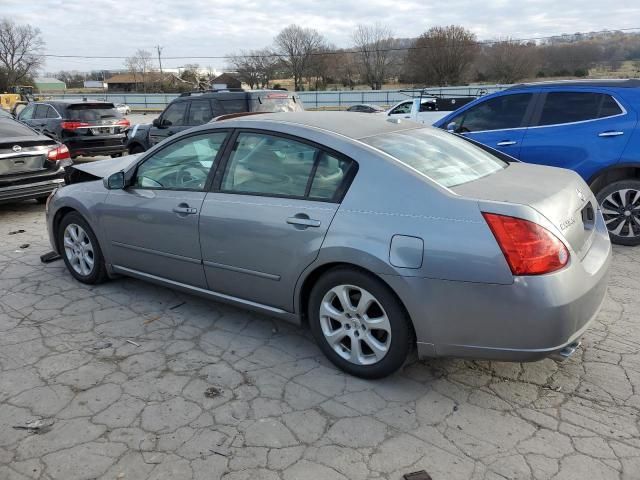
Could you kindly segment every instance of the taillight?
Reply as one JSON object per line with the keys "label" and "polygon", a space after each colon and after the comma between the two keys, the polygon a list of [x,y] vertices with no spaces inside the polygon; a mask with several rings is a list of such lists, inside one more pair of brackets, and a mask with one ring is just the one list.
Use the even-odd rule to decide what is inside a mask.
{"label": "taillight", "polygon": [[124,118],[122,119],[120,119],[116,124],[116,125],[126,127],[130,127],[130,122],[128,119]]}
{"label": "taillight", "polygon": [[70,153],[66,145],[60,145],[52,149],[47,152],[47,159],[52,162],[56,162],[65,159],[70,159]]}
{"label": "taillight", "polygon": [[90,124],[85,122],[73,121],[65,121],[61,122],[61,128],[67,130],[76,130],[76,129],[90,126]]}
{"label": "taillight", "polygon": [[483,212],[483,216],[487,222],[499,245],[511,270],[514,275],[539,275],[549,273],[563,268],[569,260],[569,253],[564,243],[552,233],[543,227],[533,222],[515,217]]}

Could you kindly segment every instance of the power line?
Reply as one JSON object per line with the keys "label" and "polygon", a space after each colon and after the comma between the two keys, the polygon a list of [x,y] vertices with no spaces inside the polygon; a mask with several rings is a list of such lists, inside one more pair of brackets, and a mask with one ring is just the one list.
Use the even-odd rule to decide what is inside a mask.
{"label": "power line", "polygon": [[[640,30],[640,27],[614,29],[591,32],[577,32],[573,34],[567,34],[504,40],[486,40],[482,41],[468,42],[468,46],[475,46],[491,45],[504,42],[521,44],[527,42],[556,39],[560,39],[564,37],[583,35],[595,35],[609,33],[626,32],[636,30]],[[122,60],[130,57],[128,56],[98,56],[76,55],[46,54],[32,54],[35,56],[55,58],[100,59],[111,59]],[[418,50],[438,48],[447,48],[447,46],[441,46],[425,45],[427,46],[393,47],[370,50],[373,52],[389,52]],[[203,56],[196,55],[192,56],[164,56],[164,60],[210,59],[227,60],[237,55],[208,56]],[[359,54],[360,50],[333,50],[335,51],[317,52],[312,52],[308,56],[319,56],[349,54]],[[276,58],[284,56],[280,54],[274,53],[272,54],[246,55],[238,55],[244,58]],[[157,45],[159,60],[162,48]]]}

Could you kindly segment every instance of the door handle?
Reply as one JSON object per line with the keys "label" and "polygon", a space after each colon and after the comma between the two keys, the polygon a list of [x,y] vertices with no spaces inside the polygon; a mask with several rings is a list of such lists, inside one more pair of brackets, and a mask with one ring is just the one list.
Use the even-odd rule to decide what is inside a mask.
{"label": "door handle", "polygon": [[622,131],[605,131],[598,134],[599,137],[612,137],[624,135],[624,132]]}
{"label": "door handle", "polygon": [[286,222],[291,225],[305,227],[320,227],[321,223],[319,220],[311,219],[305,214],[297,214],[296,216],[287,218]]}
{"label": "door handle", "polygon": [[517,141],[505,140],[506,141],[501,141],[497,143],[497,146],[508,146],[517,144]]}
{"label": "door handle", "polygon": [[185,215],[189,215],[196,214],[198,210],[196,208],[190,207],[186,204],[182,203],[172,209],[173,212],[183,216]]}

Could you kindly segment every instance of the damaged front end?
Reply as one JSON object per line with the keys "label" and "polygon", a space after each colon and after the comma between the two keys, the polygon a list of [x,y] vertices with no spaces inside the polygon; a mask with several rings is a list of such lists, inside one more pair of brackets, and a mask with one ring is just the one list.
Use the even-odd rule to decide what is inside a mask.
{"label": "damaged front end", "polygon": [[88,163],[74,164],[66,168],[64,177],[65,185],[87,182],[103,179],[108,177],[112,174],[121,171],[126,171],[132,166],[140,155],[136,154],[114,159],[109,159]]}

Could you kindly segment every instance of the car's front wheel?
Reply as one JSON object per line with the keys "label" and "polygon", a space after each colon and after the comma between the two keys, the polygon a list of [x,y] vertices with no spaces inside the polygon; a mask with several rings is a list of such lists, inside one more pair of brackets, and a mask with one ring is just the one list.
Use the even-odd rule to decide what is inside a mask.
{"label": "car's front wheel", "polygon": [[88,284],[96,284],[101,283],[107,279],[106,265],[97,239],[92,229],[83,217],[78,212],[71,212],[63,217],[57,231],[59,250],[70,273],[80,282]]}
{"label": "car's front wheel", "polygon": [[640,245],[640,180],[630,179],[612,183],[606,186],[597,193],[596,197],[602,211],[605,222],[609,231],[610,237],[612,242],[617,244],[631,246]]}
{"label": "car's front wheel", "polygon": [[320,347],[332,363],[349,373],[364,378],[381,378],[394,372],[403,365],[414,343],[413,331],[403,307],[392,291],[377,278],[364,272],[347,268],[336,268],[323,275],[314,286],[310,294],[308,315],[311,330]]}

